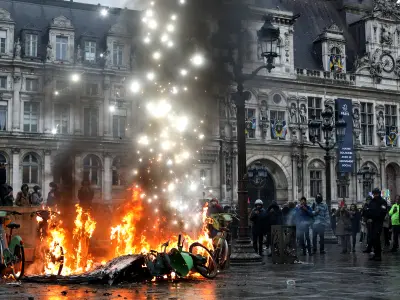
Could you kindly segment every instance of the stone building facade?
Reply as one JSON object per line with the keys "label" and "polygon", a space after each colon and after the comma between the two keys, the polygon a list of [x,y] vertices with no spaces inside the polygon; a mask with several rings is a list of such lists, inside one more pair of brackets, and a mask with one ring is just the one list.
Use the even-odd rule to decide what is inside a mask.
{"label": "stone building facade", "polygon": [[83,178],[90,179],[95,189],[96,201],[103,200],[107,202],[124,198],[125,184],[121,166],[128,151],[132,150],[132,129],[136,122],[132,113],[137,105],[127,86],[130,77],[135,71],[135,59],[132,49],[132,40],[135,26],[132,20],[138,20],[139,12],[122,9],[110,9],[106,17],[101,16],[99,6],[63,1],[18,1],[0,0],[0,128],[0,161],[7,164],[7,180],[17,193],[23,183],[41,186],[46,198],[51,180],[59,183],[69,199],[74,199]]}
{"label": "stone building facade", "polygon": [[[389,189],[392,196],[400,193],[400,157],[398,131],[400,112],[400,72],[400,6],[393,1],[380,0],[306,1],[275,0],[271,1],[251,1],[253,18],[244,25],[246,44],[244,71],[248,74],[264,63],[257,39],[257,32],[263,24],[262,16],[270,14],[274,26],[279,27],[280,33],[277,50],[278,56],[274,61],[275,67],[270,73],[264,72],[251,81],[245,83],[245,87],[252,95],[246,106],[247,162],[249,168],[256,163],[264,166],[268,174],[262,188],[257,188],[255,183],[249,185],[249,201],[254,201],[258,196],[267,201],[276,200],[281,203],[299,199],[302,195],[313,199],[317,192],[326,193],[324,150],[310,142],[308,124],[313,114],[320,120],[322,109],[329,104],[335,112],[335,99],[340,98],[352,99],[353,132],[345,133],[353,135],[355,158],[353,172],[339,173],[336,150],[331,150],[334,158],[330,172],[333,204],[345,197],[348,203],[362,201],[373,187]],[[221,149],[220,153],[221,185],[221,197],[227,204],[237,201],[236,136],[235,107],[229,96],[219,100]],[[357,172],[366,167],[375,173],[372,182],[363,177],[357,176]]]}

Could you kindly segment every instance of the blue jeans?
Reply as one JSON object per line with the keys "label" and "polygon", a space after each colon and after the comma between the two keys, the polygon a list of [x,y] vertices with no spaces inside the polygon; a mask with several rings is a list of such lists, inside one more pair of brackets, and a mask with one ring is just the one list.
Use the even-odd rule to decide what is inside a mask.
{"label": "blue jeans", "polygon": [[324,251],[324,239],[325,225],[321,224],[314,224],[313,229],[313,249],[315,253],[317,250],[317,237],[319,234],[320,240],[320,252]]}

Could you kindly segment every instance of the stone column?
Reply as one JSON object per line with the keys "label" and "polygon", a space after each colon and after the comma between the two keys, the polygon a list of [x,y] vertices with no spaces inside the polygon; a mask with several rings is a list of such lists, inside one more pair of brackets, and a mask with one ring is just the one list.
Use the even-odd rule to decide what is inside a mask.
{"label": "stone column", "polygon": [[103,194],[103,201],[107,202],[111,202],[112,198],[112,174],[111,169],[112,165],[110,153],[106,153],[104,157],[104,168],[103,187],[102,186]]}
{"label": "stone column", "polygon": [[296,201],[296,200],[298,197],[298,179],[297,181],[298,173],[298,168],[297,166],[299,157],[298,153],[293,153],[292,156],[292,194],[291,197],[293,198],[288,200],[291,201]]}
{"label": "stone column", "polygon": [[106,136],[110,136],[112,135],[112,131],[110,119],[111,114],[109,109],[110,105],[111,95],[111,85],[109,76],[105,76],[104,81],[104,92],[103,113],[103,135]]}
{"label": "stone column", "polygon": [[45,150],[44,155],[45,153],[44,160],[44,182],[42,186],[43,193],[43,197],[46,201],[47,200],[47,196],[50,189],[49,186],[50,182],[54,181],[53,180],[53,176],[51,168],[52,159],[51,156],[51,150]]}
{"label": "stone column", "polygon": [[12,167],[13,165],[12,174],[12,184],[14,196],[15,197],[18,192],[19,191],[20,191],[22,183],[22,179],[20,176],[20,149],[16,148],[12,149]]}
{"label": "stone column", "polygon": [[[386,169],[386,160],[385,153],[381,153],[380,158],[380,188],[382,189],[386,189],[387,187]],[[374,186],[373,188],[375,188]]]}
{"label": "stone column", "polygon": [[225,202],[227,202],[226,187],[226,166],[227,152],[228,150],[226,145],[222,145],[220,150],[219,161],[220,180],[219,184],[220,192],[220,199]]}
{"label": "stone column", "polygon": [[12,112],[12,130],[15,131],[22,131],[20,118],[21,108],[21,104],[20,93],[22,85],[21,74],[19,73],[19,69],[16,69],[13,78],[13,91]]}
{"label": "stone column", "polygon": [[[83,135],[84,133],[84,122],[80,121],[83,119],[83,114],[84,112],[81,101],[80,100],[80,95],[81,94],[77,93],[75,95],[75,102],[73,108],[73,117],[74,123],[73,134],[78,135]],[[70,96],[73,97],[73,95]],[[80,186],[80,185],[81,184],[77,185]]]}

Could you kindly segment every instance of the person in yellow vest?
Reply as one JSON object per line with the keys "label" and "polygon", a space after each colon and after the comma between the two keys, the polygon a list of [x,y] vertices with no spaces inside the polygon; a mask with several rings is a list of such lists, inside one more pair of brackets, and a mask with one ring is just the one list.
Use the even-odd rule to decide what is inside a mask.
{"label": "person in yellow vest", "polygon": [[398,194],[395,199],[395,202],[392,207],[389,213],[389,214],[391,218],[393,234],[393,244],[391,252],[397,252],[399,245],[400,224],[399,216],[400,208],[400,197]]}

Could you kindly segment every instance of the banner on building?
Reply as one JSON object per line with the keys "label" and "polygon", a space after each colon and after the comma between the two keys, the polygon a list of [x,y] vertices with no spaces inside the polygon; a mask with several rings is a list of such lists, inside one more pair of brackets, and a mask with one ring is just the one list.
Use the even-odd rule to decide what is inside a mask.
{"label": "banner on building", "polygon": [[339,115],[341,115],[346,123],[346,132],[344,137],[343,142],[338,144],[338,156],[339,172],[341,173],[354,172],[354,159],[353,136],[353,124],[352,103],[352,99],[345,99],[337,98],[336,101],[336,110],[337,116],[336,120],[338,120]]}

